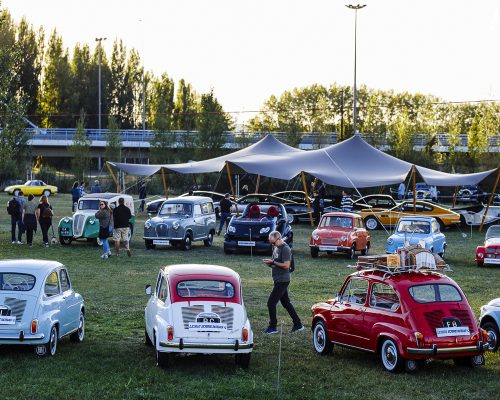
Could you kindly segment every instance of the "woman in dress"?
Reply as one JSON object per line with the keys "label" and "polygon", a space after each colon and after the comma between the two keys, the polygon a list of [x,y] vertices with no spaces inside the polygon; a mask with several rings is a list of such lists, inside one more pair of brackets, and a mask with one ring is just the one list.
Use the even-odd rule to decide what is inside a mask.
{"label": "woman in dress", "polygon": [[39,204],[37,208],[35,213],[42,231],[43,243],[45,247],[49,247],[48,231],[52,224],[52,220],[53,214],[52,207],[48,201],[47,196],[43,195],[40,198]]}

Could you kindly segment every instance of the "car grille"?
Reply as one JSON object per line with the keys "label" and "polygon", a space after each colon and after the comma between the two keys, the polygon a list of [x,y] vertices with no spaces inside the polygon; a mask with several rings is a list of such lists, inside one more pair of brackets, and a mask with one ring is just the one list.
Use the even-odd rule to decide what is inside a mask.
{"label": "car grille", "polygon": [[85,220],[85,215],[79,214],[74,217],[73,224],[73,233],[75,237],[78,237],[82,235],[83,233],[83,228]]}
{"label": "car grille", "polygon": [[[449,317],[449,315],[445,315],[443,311],[439,310],[437,310],[430,312],[425,312],[424,314],[427,321],[432,329],[443,327],[443,322],[442,322],[445,317]],[[471,320],[469,314],[467,310],[450,309],[450,314],[454,317],[458,318],[463,326],[472,326]]]}
{"label": "car grille", "polygon": [[196,320],[196,316],[204,311],[204,306],[202,305],[195,305],[197,306],[183,307],[182,308],[182,313],[184,328],[188,329],[190,321],[191,322],[195,322]]}
{"label": "car grille", "polygon": [[233,321],[234,309],[230,307],[225,307],[212,305],[212,312],[217,314],[219,315],[221,319],[221,323],[223,323],[227,324],[227,329],[232,331],[233,327]]}
{"label": "car grille", "polygon": [[164,224],[158,224],[156,227],[156,233],[157,237],[167,237],[168,235],[168,225]]}
{"label": "car grille", "polygon": [[[234,312],[233,308],[229,307],[216,306],[212,306],[211,312],[215,313],[219,315],[221,319],[221,323],[227,324],[227,329],[232,331],[233,327],[233,322]],[[188,329],[190,322],[195,322],[198,314],[204,312],[204,306],[200,305],[195,305],[197,306],[182,307],[182,313],[184,328]]]}
{"label": "car grille", "polygon": [[15,298],[6,298],[5,301],[5,305],[7,305],[10,309],[10,315],[12,316],[16,316],[16,322],[20,322],[23,316],[25,310],[26,304],[26,300],[22,300]]}

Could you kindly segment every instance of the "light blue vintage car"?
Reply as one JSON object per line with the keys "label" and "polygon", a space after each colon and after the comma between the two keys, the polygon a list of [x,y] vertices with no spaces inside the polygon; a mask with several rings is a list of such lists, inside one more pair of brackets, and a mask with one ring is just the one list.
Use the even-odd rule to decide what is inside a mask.
{"label": "light blue vintage car", "polygon": [[0,345],[34,345],[36,353],[40,356],[55,355],[59,339],[69,335],[71,341],[79,343],[83,342],[85,331],[85,309],[83,297],[73,290],[67,268],[59,262],[45,260],[16,259],[0,261]]}
{"label": "light blue vintage car", "polygon": [[431,217],[404,217],[399,220],[394,233],[387,239],[386,250],[387,253],[396,253],[399,248],[403,248],[406,245],[415,245],[419,244],[424,248],[438,254],[443,257],[446,250],[446,238],[444,234],[440,232],[439,224],[435,218]]}
{"label": "light blue vintage car", "polygon": [[488,350],[493,351],[497,351],[500,345],[500,297],[492,300],[487,304],[482,306],[480,310],[480,326],[488,332]]}

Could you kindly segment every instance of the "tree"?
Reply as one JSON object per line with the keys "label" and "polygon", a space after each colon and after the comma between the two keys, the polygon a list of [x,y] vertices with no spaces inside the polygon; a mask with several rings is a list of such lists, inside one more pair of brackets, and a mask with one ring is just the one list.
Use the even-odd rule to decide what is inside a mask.
{"label": "tree", "polygon": [[178,86],[173,115],[173,129],[191,131],[196,128],[196,94],[193,90],[191,85],[186,83],[183,78],[181,79]]}
{"label": "tree", "polygon": [[122,147],[122,143],[120,135],[120,130],[115,118],[112,116],[108,116],[108,131],[106,135],[106,144],[104,156],[106,161],[114,161],[121,162]]}
{"label": "tree", "polygon": [[72,156],[72,166],[75,177],[84,180],[85,171],[88,171],[90,167],[91,157],[90,151],[91,149],[91,139],[87,137],[85,126],[85,113],[82,111],[76,126],[76,131],[73,139],[73,143],[68,147],[68,151]]}
{"label": "tree", "polygon": [[115,116],[118,124],[124,129],[132,128],[134,124],[134,118],[133,114],[134,108],[133,93],[133,89],[130,83],[130,71],[127,67],[127,51],[121,40],[114,42],[111,60],[110,75],[110,113]]}

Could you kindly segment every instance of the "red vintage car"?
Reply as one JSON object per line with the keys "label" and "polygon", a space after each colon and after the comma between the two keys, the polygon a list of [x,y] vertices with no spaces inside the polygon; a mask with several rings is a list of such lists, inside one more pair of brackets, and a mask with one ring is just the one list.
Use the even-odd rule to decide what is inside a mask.
{"label": "red vintage car", "polygon": [[484,364],[484,345],[487,341],[487,333],[480,329],[464,293],[454,281],[442,273],[427,270],[423,272],[398,268],[392,269],[379,267],[355,272],[347,277],[337,297],[314,305],[312,311],[313,346],[316,352],[323,355],[331,353],[335,344],[378,354],[385,369],[391,372],[398,372],[404,369],[409,372],[415,371],[425,359],[453,359],[458,365],[478,366]]}
{"label": "red vintage car", "polygon": [[362,218],[358,215],[353,213],[337,212],[331,212],[323,215],[317,228],[312,232],[310,240],[310,251],[313,258],[318,256],[320,251],[326,251],[329,255],[335,252],[345,253],[349,259],[354,258],[356,251],[360,251],[362,255],[367,255],[370,247],[370,236],[365,228]]}
{"label": "red vintage car", "polygon": [[477,262],[477,266],[481,267],[485,265],[500,265],[500,225],[495,225],[489,227],[486,233],[484,245],[477,247],[476,252],[475,261]]}

